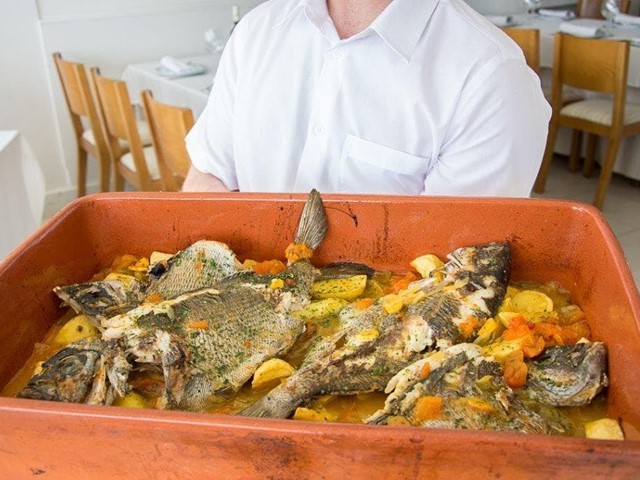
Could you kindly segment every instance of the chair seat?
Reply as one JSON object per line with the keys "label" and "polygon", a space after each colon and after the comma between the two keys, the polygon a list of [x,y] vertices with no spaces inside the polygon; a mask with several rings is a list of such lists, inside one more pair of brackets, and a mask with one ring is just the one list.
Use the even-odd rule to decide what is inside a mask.
{"label": "chair seat", "polygon": [[[156,156],[154,148],[151,146],[143,148],[143,152],[145,157],[146,163],[150,178],[155,181],[160,179],[160,173]],[[120,162],[124,165],[130,170],[134,172],[136,171],[136,169],[132,154],[130,152],[125,154],[120,158]]]}
{"label": "chair seat", "polygon": [[[143,146],[148,146],[152,144],[150,130],[147,122],[143,121],[137,121],[137,127],[141,142]],[[90,129],[88,129],[83,132],[83,137],[85,140],[95,146],[95,139],[93,131]],[[128,150],[128,145],[125,139],[118,139],[120,146],[124,151]]]}
{"label": "chair seat", "polygon": [[[577,102],[567,105],[560,110],[561,115],[577,118],[608,126],[612,126],[612,101],[607,99],[591,99]],[[625,104],[624,124],[627,125],[640,122],[640,106],[632,104]]]}

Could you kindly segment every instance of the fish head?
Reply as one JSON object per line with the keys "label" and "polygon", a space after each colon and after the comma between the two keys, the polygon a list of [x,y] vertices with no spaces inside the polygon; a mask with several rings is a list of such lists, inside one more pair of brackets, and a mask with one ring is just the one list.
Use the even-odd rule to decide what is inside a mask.
{"label": "fish head", "polygon": [[26,387],[18,393],[18,397],[36,399],[78,403],[83,402],[91,389],[95,373],[100,368],[102,355],[106,345],[102,340],[95,338],[89,338],[73,343],[66,347],[42,364],[42,370],[31,378]]}
{"label": "fish head", "polygon": [[462,247],[451,253],[448,257],[450,261],[446,265],[447,274],[456,277],[466,276],[485,287],[489,287],[492,282],[491,277],[501,283],[505,284],[509,281],[511,258],[511,251],[508,243],[490,243],[480,246]]}

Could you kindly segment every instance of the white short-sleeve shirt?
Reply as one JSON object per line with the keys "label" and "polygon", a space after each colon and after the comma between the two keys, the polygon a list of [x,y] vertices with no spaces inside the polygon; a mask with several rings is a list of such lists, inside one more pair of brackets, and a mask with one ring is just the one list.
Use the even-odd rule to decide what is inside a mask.
{"label": "white short-sleeve shirt", "polygon": [[526,65],[521,50],[505,35],[461,0],[394,0],[365,31],[341,41],[328,14],[325,0],[270,0],[248,13],[236,28],[223,54],[207,106],[187,138],[187,147],[195,168],[218,177],[230,190],[274,192],[308,192],[312,187],[324,192],[490,196],[528,196],[541,162],[551,110],[541,91],[539,78]]}

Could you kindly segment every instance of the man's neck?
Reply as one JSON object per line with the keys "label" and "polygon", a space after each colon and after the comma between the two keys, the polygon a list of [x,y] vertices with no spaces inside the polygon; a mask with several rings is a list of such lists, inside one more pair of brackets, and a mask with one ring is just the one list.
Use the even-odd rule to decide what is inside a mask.
{"label": "man's neck", "polygon": [[329,14],[341,39],[349,38],[365,30],[382,12],[391,2],[391,0],[327,0],[327,6]]}

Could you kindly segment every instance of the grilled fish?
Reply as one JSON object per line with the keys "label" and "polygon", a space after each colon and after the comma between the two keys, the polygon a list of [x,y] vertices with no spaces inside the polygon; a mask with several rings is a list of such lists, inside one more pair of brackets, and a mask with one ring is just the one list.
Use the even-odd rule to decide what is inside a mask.
{"label": "grilled fish", "polygon": [[75,311],[86,315],[97,325],[104,319],[123,313],[140,304],[145,298],[145,284],[132,276],[121,274],[110,274],[104,280],[56,287],[54,289],[55,294]]}
{"label": "grilled fish", "polygon": [[201,240],[172,256],[166,263],[158,263],[151,271],[152,280],[146,292],[147,295],[157,295],[164,299],[170,299],[188,292],[200,289],[213,287],[217,282],[238,272],[240,265],[233,251],[225,244],[217,241]]}
{"label": "grilled fish", "polygon": [[[276,277],[281,281],[274,286],[274,276],[265,277],[246,273],[229,275],[216,281],[216,287],[192,291],[161,302],[144,304],[126,313],[105,319],[100,323],[103,329],[102,344],[96,343],[95,350],[108,345],[117,345],[116,353],[104,351],[97,359],[95,354],[80,356],[77,348],[67,352],[76,356],[75,364],[87,359],[85,370],[93,371],[95,375],[67,375],[61,358],[52,358],[47,366],[48,375],[30,383],[30,387],[20,394],[25,398],[44,398],[43,392],[59,390],[62,383],[74,383],[82,392],[68,397],[73,401],[110,402],[114,393],[121,396],[129,389],[127,381],[131,369],[157,368],[162,371],[165,383],[165,403],[168,408],[202,410],[220,398],[236,392],[251,376],[257,367],[267,359],[286,352],[304,330],[304,322],[291,316],[291,311],[309,301],[311,286],[318,273],[307,258],[292,260],[287,270]],[[296,242],[312,249],[317,247],[327,231],[327,221],[320,195],[314,189],[305,205],[296,234]],[[176,290],[154,290],[170,296]],[[232,268],[234,256],[226,265]]]}
{"label": "grilled fish", "polygon": [[433,348],[437,340],[454,341],[462,334],[446,335],[444,325],[458,333],[458,324],[470,319],[489,318],[494,314],[504,297],[510,262],[509,246],[505,244],[490,244],[485,246],[460,248],[451,254],[449,262],[443,266],[445,279],[436,284],[434,279],[421,280],[409,286],[408,292],[423,291],[421,299],[407,308],[406,312],[387,314],[383,306],[384,298],[358,314],[356,307],[346,307],[340,314],[341,330],[332,337],[318,340],[313,344],[300,370],[253,405],[240,413],[245,416],[288,418],[297,407],[316,395],[331,394],[353,394],[382,390],[394,374],[417,359],[419,355]]}
{"label": "grilled fish", "polygon": [[[504,382],[500,365],[492,360],[481,355],[481,349],[473,344],[463,343],[432,353],[401,371],[389,383],[386,390],[390,394],[385,403],[385,407],[365,421],[370,424],[386,424],[399,417],[413,425],[434,428],[455,428],[493,430],[526,433],[565,434],[572,430],[570,422],[559,413],[554,418],[548,417],[525,405]],[[428,403],[437,405],[434,410],[421,411],[421,399],[428,399]]]}
{"label": "grilled fish", "polygon": [[[509,280],[511,256],[509,244],[505,243],[491,243],[485,245],[460,248],[448,255],[449,260],[442,268],[440,273],[444,275],[444,279],[439,283],[425,282],[424,292],[427,298],[408,306],[406,316],[414,317],[414,321],[423,323],[428,331],[424,340],[429,347],[443,347],[472,340],[483,323],[495,314],[504,297]],[[470,329],[463,329],[464,325],[469,325]]]}
{"label": "grilled fish", "polygon": [[527,385],[521,394],[548,406],[579,406],[589,404],[597,394],[601,392],[608,384],[608,378],[606,372],[606,348],[603,342],[594,342],[583,341],[571,346],[557,346],[546,349],[543,354],[528,363],[528,378]]}

